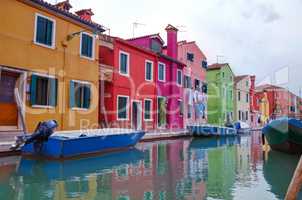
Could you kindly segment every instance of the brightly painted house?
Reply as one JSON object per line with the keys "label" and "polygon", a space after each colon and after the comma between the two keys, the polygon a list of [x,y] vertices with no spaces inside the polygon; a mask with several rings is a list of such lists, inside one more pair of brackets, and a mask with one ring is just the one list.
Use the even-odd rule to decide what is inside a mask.
{"label": "brightly painted house", "polygon": [[231,68],[226,62],[225,64],[213,64],[208,67],[207,73],[208,95],[208,123],[213,124],[224,125],[227,121],[228,117],[233,122],[234,111],[233,106],[233,93],[234,75]]}
{"label": "brightly painted house", "polygon": [[[183,90],[182,86],[183,80],[183,69],[186,65],[178,60],[177,45],[177,35],[178,29],[177,29],[171,25],[168,25],[165,30],[167,31],[167,45],[168,46],[164,47],[164,42],[162,38],[157,34],[150,35],[129,39],[128,41],[133,44],[150,50],[156,53],[158,58],[158,62],[155,68],[155,80],[157,91],[156,90],[157,99],[156,103],[157,113],[157,128],[167,128],[174,129],[183,128],[183,104],[182,100],[183,94]],[[165,51],[162,50],[165,48]]]}
{"label": "brightly painted house", "polygon": [[241,75],[243,76],[236,76],[234,79],[234,120],[237,121],[242,121],[247,123],[250,124],[250,89],[251,85],[250,76],[246,75]]}
{"label": "brightly painted house", "polygon": [[262,122],[266,122],[268,120],[286,116],[290,117],[299,118],[300,116],[300,112],[299,103],[301,99],[291,92],[286,89],[282,87],[268,84],[264,84],[266,85],[257,86],[256,88],[257,100],[257,106],[261,114],[261,120]]}
{"label": "brightly painted house", "polygon": [[178,44],[178,58],[181,62],[185,63],[187,67],[185,67],[183,72],[184,74],[183,82],[184,92],[183,91],[184,97],[183,96],[184,105],[184,124],[186,125],[194,123],[205,123],[207,120],[207,86],[206,79],[207,59],[195,41],[188,42],[186,41],[179,41]]}
{"label": "brightly painted house", "polygon": [[59,130],[68,130],[92,127],[98,124],[98,63],[95,58],[98,54],[97,41],[96,43],[94,32],[102,32],[105,30],[101,26],[91,21],[92,10],[82,10],[74,14],[68,11],[71,7],[68,1],[54,5],[45,2],[41,0],[1,0],[0,15],[1,20],[0,33],[0,127],[1,130],[13,129],[21,129],[21,121],[14,98],[14,90],[16,87],[23,103],[23,112],[28,130],[30,132],[34,130],[39,121],[51,119],[57,120],[59,124]]}
{"label": "brightly painted house", "polygon": [[100,50],[99,59],[101,67],[100,69],[101,74],[108,77],[100,80],[100,92],[101,96],[100,101],[100,122],[105,127],[121,127],[139,129],[151,130],[156,128],[156,102],[157,100],[155,82],[156,78],[155,66],[158,66],[158,59],[157,54],[152,51],[144,49],[120,38],[107,36],[100,37]]}

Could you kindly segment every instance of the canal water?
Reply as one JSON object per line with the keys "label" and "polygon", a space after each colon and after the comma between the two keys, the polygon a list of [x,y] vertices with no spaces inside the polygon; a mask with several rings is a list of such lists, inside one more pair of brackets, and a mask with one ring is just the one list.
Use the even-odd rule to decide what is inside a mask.
{"label": "canal water", "polygon": [[260,136],[257,132],[246,136],[222,138],[184,139],[137,144],[137,149],[90,158],[60,162],[56,161],[36,161],[18,157],[15,162],[8,163],[0,166],[0,200],[7,200],[46,200],[50,199],[57,200],[85,199],[90,200],[133,200],[183,200],[199,200],[206,199],[213,200],[224,199],[253,200],[257,199],[266,200],[283,199],[292,176],[299,159],[299,157],[272,151],[263,153]]}

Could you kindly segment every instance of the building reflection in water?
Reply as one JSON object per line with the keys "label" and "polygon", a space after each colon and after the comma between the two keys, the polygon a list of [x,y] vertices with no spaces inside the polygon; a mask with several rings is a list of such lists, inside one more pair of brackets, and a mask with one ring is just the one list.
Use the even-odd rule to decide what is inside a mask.
{"label": "building reflection in water", "polygon": [[[136,149],[123,152],[108,154],[101,156],[76,160],[70,160],[62,162],[56,161],[39,161],[22,158],[18,166],[12,165],[8,169],[0,166],[1,177],[0,182],[0,199],[15,199],[36,200],[40,199],[67,200],[71,199],[76,200],[84,199],[119,200],[142,199],[146,200],[153,199],[166,200],[221,199],[234,199],[243,188],[250,188],[252,194],[254,186],[259,185],[263,190],[263,195],[274,194],[277,199],[282,199],[298,159],[281,156],[275,152],[269,152],[267,161],[263,162],[261,139],[257,133],[250,136],[219,138],[187,139],[156,142],[139,144]],[[274,175],[281,172],[285,174],[284,178]],[[279,165],[285,160],[287,165]],[[8,174],[3,173],[5,170]]]}

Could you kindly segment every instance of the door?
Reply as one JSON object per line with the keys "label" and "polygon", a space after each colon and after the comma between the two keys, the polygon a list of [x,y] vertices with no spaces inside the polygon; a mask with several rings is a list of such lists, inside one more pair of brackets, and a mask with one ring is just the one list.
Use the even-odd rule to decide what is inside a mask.
{"label": "door", "polygon": [[157,119],[158,127],[160,128],[162,127],[163,129],[166,125],[166,99],[163,97],[158,97],[157,101],[158,109],[157,115],[158,115]]}
{"label": "door", "polygon": [[136,101],[133,101],[132,106],[132,127],[137,130],[143,129],[142,128],[142,112],[141,103]]}
{"label": "door", "polygon": [[16,126],[17,128],[18,120],[18,115],[17,106],[15,102],[14,91],[19,75],[19,74],[13,72],[5,71],[2,70],[0,74],[0,126]]}

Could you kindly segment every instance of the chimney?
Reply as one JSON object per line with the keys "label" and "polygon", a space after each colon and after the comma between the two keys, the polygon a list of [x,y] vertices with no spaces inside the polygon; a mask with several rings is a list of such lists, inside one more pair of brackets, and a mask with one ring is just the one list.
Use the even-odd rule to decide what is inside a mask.
{"label": "chimney", "polygon": [[173,26],[170,24],[169,23],[165,29],[167,32],[167,55],[175,59],[177,59],[177,41],[177,35],[178,29]]}
{"label": "chimney", "polygon": [[91,9],[84,9],[80,10],[76,12],[75,13],[81,18],[88,21],[91,21],[91,18],[94,14]]}
{"label": "chimney", "polygon": [[69,11],[72,7],[72,6],[69,1],[70,0],[66,0],[61,2],[60,2],[55,5],[57,7],[68,12],[69,12]]}

